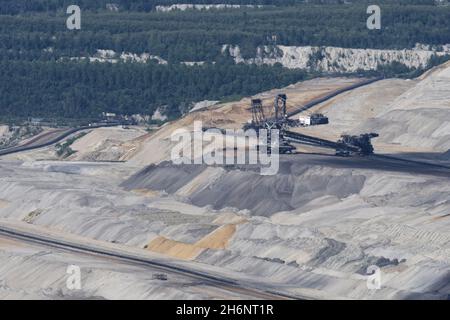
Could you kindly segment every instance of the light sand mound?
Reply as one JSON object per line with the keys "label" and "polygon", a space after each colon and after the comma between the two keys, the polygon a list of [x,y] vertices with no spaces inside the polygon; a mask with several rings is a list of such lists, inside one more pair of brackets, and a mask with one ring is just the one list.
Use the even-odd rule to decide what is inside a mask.
{"label": "light sand mound", "polygon": [[156,191],[145,189],[136,189],[132,191],[138,194],[143,195],[149,197],[158,197],[162,195],[162,192],[160,191]]}
{"label": "light sand mound", "polygon": [[413,148],[417,151],[439,151],[443,152],[450,149],[450,64],[446,68],[436,71],[400,97],[393,103],[394,109],[381,115],[375,119],[369,121],[363,125],[377,131],[381,134],[379,143],[393,144]]}
{"label": "light sand mound", "polygon": [[339,95],[326,102],[320,104],[309,110],[306,114],[313,113],[320,113],[324,114],[329,118],[330,124],[325,126],[314,126],[302,128],[295,128],[292,130],[334,141],[338,140],[342,134],[358,134],[367,132],[367,128],[361,127],[364,122],[392,109],[391,103],[404,93],[413,87],[419,81],[408,81],[401,79],[386,79]]}
{"label": "light sand mound", "polygon": [[158,236],[149,243],[146,248],[149,250],[185,260],[193,260],[199,256],[205,249],[214,249],[218,250],[222,249],[226,249],[229,241],[236,231],[236,225],[231,224],[225,225],[218,228],[194,244],[191,244],[173,240],[162,236]]}
{"label": "light sand mound", "polygon": [[147,133],[142,128],[136,127],[128,129],[124,129],[121,127],[108,127],[106,128],[98,128],[91,131],[86,135],[74,142],[71,147],[74,151],[78,151],[69,159],[71,160],[94,161],[120,161],[127,160],[128,155],[136,149],[136,145],[133,140]]}
{"label": "light sand mound", "polygon": [[247,220],[241,216],[238,215],[232,212],[226,212],[219,214],[219,215],[213,222],[213,223],[218,224],[240,224],[246,222],[247,222]]}
{"label": "light sand mound", "polygon": [[450,64],[448,63],[431,73],[412,88],[399,97],[391,104],[391,109],[368,121],[360,127],[368,130],[375,131],[380,134],[380,138],[375,143],[396,145],[412,149],[417,152],[428,152],[433,151],[444,152],[450,149]]}
{"label": "light sand mound", "polygon": [[339,139],[342,134],[358,134],[372,132],[377,132],[381,136],[373,141],[377,153],[415,153],[444,152],[450,149],[450,62],[434,68],[419,78],[413,80],[393,79],[386,79],[342,94],[311,109],[307,113],[317,112],[325,114],[329,118],[330,124],[325,126],[315,126],[303,128],[295,128],[291,130],[335,141]]}
{"label": "light sand mound", "polygon": [[196,246],[204,248],[217,249],[226,249],[229,241],[236,231],[236,226],[231,224],[229,225],[225,225],[220,227],[196,243]]}
{"label": "light sand mound", "polygon": [[180,242],[165,238],[166,237],[159,236],[153,240],[148,244],[147,249],[152,251],[185,260],[192,260],[196,258],[203,250],[203,248],[198,247],[194,245]]}
{"label": "light sand mound", "polygon": [[8,126],[0,125],[0,138],[5,135],[5,134],[9,132],[9,130]]}

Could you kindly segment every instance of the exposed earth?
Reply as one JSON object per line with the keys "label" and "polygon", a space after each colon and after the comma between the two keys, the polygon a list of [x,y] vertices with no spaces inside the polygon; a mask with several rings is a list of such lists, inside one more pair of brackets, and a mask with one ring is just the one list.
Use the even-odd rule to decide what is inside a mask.
{"label": "exposed earth", "polygon": [[[175,129],[184,128],[191,130],[194,120],[202,120],[204,125],[225,128],[240,128],[250,117],[250,97],[240,101],[212,106],[165,125],[155,132],[147,132],[142,128],[104,128],[90,130],[71,146],[75,153],[63,161],[56,156],[54,146],[0,157],[0,220],[35,226],[128,247],[152,254],[161,254],[180,263],[194,264],[230,275],[237,274],[244,279],[260,279],[284,293],[312,298],[384,299],[430,298],[448,299],[450,290],[450,168],[377,158],[338,158],[333,156],[300,154],[281,157],[279,174],[272,176],[261,176],[255,166],[175,165],[169,160],[173,143],[170,138]],[[376,153],[448,165],[450,158],[450,63],[437,67],[417,80],[386,79],[340,95],[312,109],[329,117],[330,125],[294,129],[301,132],[336,141],[342,133],[376,132],[381,136],[373,141]],[[85,298],[179,298],[184,299],[242,297],[213,288],[203,291],[200,284],[178,285],[186,279],[175,278],[166,283],[148,281],[148,273],[122,264],[113,265],[94,259],[0,238],[0,296],[7,298],[72,297],[65,291],[64,274],[58,277],[52,275],[64,271],[66,264],[78,264],[92,271],[86,281],[89,285],[75,294]],[[290,109],[329,92],[361,80],[354,78],[318,78],[258,95],[268,109],[277,93],[286,92]],[[381,288],[373,291],[367,287],[367,268],[374,265],[381,269]],[[29,269],[40,269],[33,281],[24,281]],[[322,151],[299,147],[299,151]],[[129,289],[143,282],[135,291]]]}

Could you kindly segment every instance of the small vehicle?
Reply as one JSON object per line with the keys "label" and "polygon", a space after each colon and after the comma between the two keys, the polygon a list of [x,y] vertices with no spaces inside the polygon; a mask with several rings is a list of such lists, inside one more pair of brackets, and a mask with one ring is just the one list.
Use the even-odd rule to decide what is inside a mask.
{"label": "small vehicle", "polygon": [[152,275],[152,279],[155,280],[167,281],[168,279],[167,274],[161,273],[156,273]]}

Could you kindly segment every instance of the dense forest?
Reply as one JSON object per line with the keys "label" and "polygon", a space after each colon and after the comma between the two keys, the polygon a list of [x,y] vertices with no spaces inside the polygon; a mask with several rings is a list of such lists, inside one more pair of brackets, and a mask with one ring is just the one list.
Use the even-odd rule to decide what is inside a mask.
{"label": "dense forest", "polygon": [[248,95],[278,86],[283,86],[305,79],[305,73],[300,71],[292,71],[279,67],[262,67],[238,65],[209,65],[190,67],[179,65],[162,66],[155,64],[144,64],[122,63],[113,65],[100,63],[76,62],[53,63],[49,62],[4,62],[0,63],[0,87],[2,91],[0,97],[1,113],[3,120],[29,116],[30,112],[35,116],[49,118],[85,118],[94,119],[104,111],[122,114],[153,114],[156,107],[168,105],[168,116],[175,117],[188,110],[190,102],[206,99],[219,99],[236,95]]}
{"label": "dense forest", "polygon": [[[432,5],[385,5],[382,9],[382,30],[368,30],[366,26],[367,14],[365,5],[300,5],[291,7],[279,7],[259,9],[240,9],[197,11],[151,12],[147,13],[130,11],[122,12],[110,12],[103,10],[96,12],[85,11],[82,15],[82,28],[78,31],[67,31],[65,21],[67,16],[64,10],[47,13],[32,13],[17,15],[0,15],[0,58],[5,57],[9,59],[50,59],[65,56],[77,56],[95,53],[97,49],[110,49],[120,52],[126,51],[136,53],[148,52],[173,62],[182,61],[215,61],[220,54],[222,44],[238,44],[246,57],[254,56],[257,46],[269,44],[331,46],[354,48],[367,48],[400,49],[414,47],[416,43],[438,45],[450,43],[450,6],[439,7]],[[51,54],[43,49],[52,48]]]}
{"label": "dense forest", "polygon": [[[217,10],[156,12],[155,5],[171,5],[173,1],[163,0],[1,0],[0,6],[0,119],[34,116],[46,117],[93,118],[104,111],[128,114],[137,113],[151,114],[158,106],[167,105],[167,114],[172,117],[180,116],[191,102],[207,99],[218,100],[235,96],[251,95],[260,91],[289,84],[311,76],[300,70],[287,70],[280,67],[235,65],[231,58],[223,55],[220,50],[224,44],[239,45],[244,57],[253,57],[259,45],[309,45],[357,48],[391,48],[398,49],[414,47],[416,43],[439,45],[450,43],[450,6],[438,6],[431,0],[392,1],[388,0],[376,1],[382,5],[382,30],[367,30],[367,1],[317,0],[311,0],[307,3],[294,0],[236,0],[180,1],[184,3],[216,3],[265,5],[264,7]],[[94,56],[98,49],[110,49],[116,52],[147,53],[161,57],[168,61],[168,65],[158,65],[152,61],[145,63],[90,63],[86,61],[70,61],[74,58]],[[74,2],[82,8],[82,30],[67,30],[65,7]],[[396,71],[406,74],[413,72],[395,64],[379,71],[392,76]],[[184,61],[205,61],[203,66],[186,66],[179,63]],[[114,3],[119,11],[106,9],[109,3]]]}
{"label": "dense forest", "polygon": [[[16,14],[26,12],[33,12],[56,11],[75,3],[88,10],[93,10],[104,9],[107,4],[116,4],[121,10],[132,11],[141,11],[148,12],[155,9],[156,5],[170,5],[175,3],[192,4],[224,4],[247,5],[287,6],[291,6],[305,2],[312,4],[375,4],[373,0],[310,0],[306,1],[296,0],[184,0],[179,2],[168,0],[76,0],[3,0],[0,3],[0,14]],[[433,5],[437,2],[434,0],[378,0],[376,4],[429,5]]]}

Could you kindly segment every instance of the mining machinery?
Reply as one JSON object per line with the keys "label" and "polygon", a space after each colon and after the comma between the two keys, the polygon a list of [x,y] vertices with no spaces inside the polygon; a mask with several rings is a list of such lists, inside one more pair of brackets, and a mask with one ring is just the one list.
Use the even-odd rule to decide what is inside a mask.
{"label": "mining machinery", "polygon": [[294,143],[325,148],[334,149],[337,156],[365,156],[373,154],[374,150],[371,141],[372,138],[378,137],[378,134],[372,133],[362,134],[358,136],[344,135],[336,142],[306,135],[291,131],[288,129],[300,125],[299,121],[290,119],[286,109],[287,96],[284,94],[278,94],[275,98],[273,106],[273,116],[268,118],[265,114],[263,105],[261,99],[255,99],[251,100],[252,121],[243,126],[243,130],[254,129],[259,134],[259,129],[267,129],[268,137],[268,144],[270,144],[270,130],[275,129],[279,130],[279,154],[291,153],[295,153],[296,148],[291,144]]}

